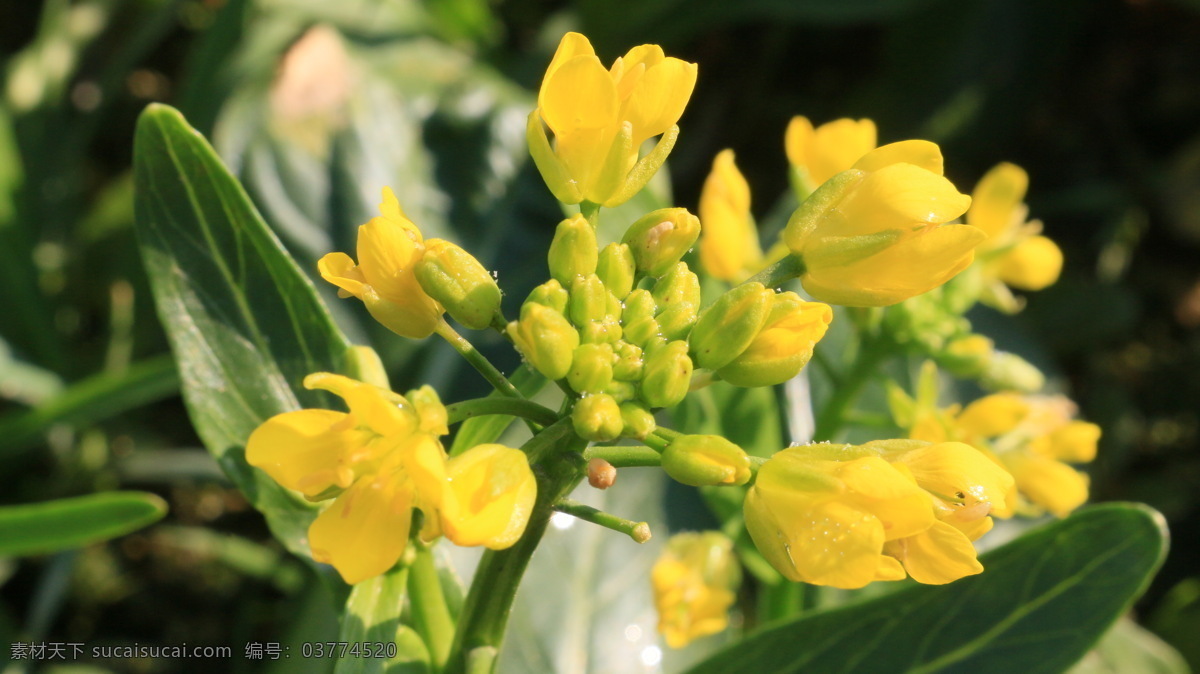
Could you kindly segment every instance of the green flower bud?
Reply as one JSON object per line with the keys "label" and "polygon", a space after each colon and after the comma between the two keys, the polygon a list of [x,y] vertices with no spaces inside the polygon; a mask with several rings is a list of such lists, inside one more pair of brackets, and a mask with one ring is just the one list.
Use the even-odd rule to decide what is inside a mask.
{"label": "green flower bud", "polygon": [[970,334],[958,338],[950,342],[940,353],[936,354],[937,364],[958,377],[969,378],[977,378],[983,376],[994,359],[994,343],[986,337],[976,334]]}
{"label": "green flower bud", "polygon": [[657,305],[650,291],[639,289],[631,292],[625,299],[621,319],[623,325],[628,326],[640,320],[654,317],[657,312]]}
{"label": "green flower bud", "polygon": [[636,387],[633,383],[614,380],[604,389],[603,393],[607,394],[619,403],[622,403],[634,399],[637,395]]}
{"label": "green flower bud", "polygon": [[712,435],[686,435],[674,440],[662,454],[662,467],[669,476],[681,483],[694,486],[725,485],[739,485],[747,483],[751,476],[750,459],[739,446],[720,436]]}
{"label": "green flower bud", "polygon": [[1032,393],[1041,390],[1045,383],[1045,378],[1039,369],[1016,354],[1000,351],[995,351],[980,382],[985,388],[996,391],[1005,390],[1013,390],[1026,393]]}
{"label": "green flower bud", "polygon": [[623,302],[610,292],[608,292],[606,302],[606,318],[610,318],[614,320],[619,321],[623,312]]}
{"label": "green flower bud", "polygon": [[608,292],[598,276],[593,273],[586,276],[578,276],[573,279],[570,286],[569,317],[576,326],[583,326],[592,321],[599,321],[605,318],[607,311]]}
{"label": "green flower bud", "polygon": [[642,378],[643,366],[643,352],[641,348],[626,341],[619,341],[614,347],[616,361],[613,366],[613,378],[623,381],[638,381]]}
{"label": "green flower bud", "polygon": [[623,330],[620,324],[613,318],[607,317],[601,320],[587,322],[580,330],[581,341],[585,343],[615,343],[623,337]]}
{"label": "green flower bud", "polygon": [[747,348],[732,361],[717,371],[721,378],[736,386],[767,386],[782,383],[797,375],[810,359],[815,345],[824,335],[832,319],[832,310],[828,305],[817,302],[806,302],[793,292],[773,294],[771,308],[761,329]]}
{"label": "green flower bud", "polygon": [[531,365],[549,379],[556,380],[566,376],[570,368],[575,350],[579,345],[579,335],[562,314],[548,307],[535,303],[527,303],[522,306],[520,320],[509,323],[507,330],[515,344]]}
{"label": "green flower bud", "polygon": [[640,388],[640,398],[652,408],[669,407],[679,404],[688,392],[694,365],[688,354],[688,344],[684,341],[674,341],[650,352],[645,361],[643,377]]}
{"label": "green flower bud", "polygon": [[613,440],[619,437],[624,427],[619,405],[610,395],[599,393],[581,398],[575,405],[572,411],[572,421],[576,434],[587,440],[602,442]]}
{"label": "green flower bud", "polygon": [[747,348],[758,334],[769,312],[774,293],[756,282],[742,284],[725,293],[698,318],[689,338],[696,363],[699,367],[716,370],[730,363]]}
{"label": "green flower bud", "polygon": [[550,308],[562,314],[566,314],[569,298],[569,294],[557,280],[552,279],[532,289],[524,303],[536,303]]}
{"label": "green flower bud", "polygon": [[581,215],[576,215],[561,222],[558,226],[549,250],[548,260],[551,276],[567,288],[576,276],[585,276],[596,272],[598,253],[598,246],[593,228]]}
{"label": "green flower bud", "polygon": [[677,340],[686,338],[697,320],[698,312],[697,306],[690,302],[679,302],[669,306],[658,315],[657,320],[662,336],[669,340]]}
{"label": "green flower bud", "polygon": [[590,393],[603,391],[613,378],[613,368],[615,357],[611,344],[584,343],[575,349],[571,368],[567,375],[567,380],[572,389],[581,393]]}
{"label": "green flower bud", "polygon": [[624,425],[622,435],[639,439],[644,439],[656,429],[656,421],[653,414],[641,404],[636,402],[625,402],[620,404],[621,415]]}
{"label": "green flower bud", "polygon": [[628,245],[620,243],[611,243],[600,251],[596,272],[606,286],[618,299],[626,297],[632,291],[636,269],[633,255]]}
{"label": "green flower bud", "polygon": [[494,278],[471,254],[451,242],[439,239],[430,239],[425,242],[425,252],[414,268],[416,278],[426,294],[441,303],[452,317],[467,328],[478,330],[487,328],[499,309],[501,300],[501,292]]}
{"label": "green flower bud", "polygon": [[685,262],[677,262],[654,284],[652,295],[661,309],[676,303],[685,302],[690,303],[698,307],[701,301],[701,291],[698,277],[690,270]]}
{"label": "green flower bud", "polygon": [[626,325],[623,336],[626,341],[644,348],[655,337],[661,335],[661,330],[657,321],[653,318],[643,318],[632,324]]}
{"label": "green flower bud", "polygon": [[662,276],[693,246],[700,234],[700,221],[684,208],[667,208],[654,211],[644,216],[632,224],[621,241],[629,245],[635,260],[637,269],[654,277]]}

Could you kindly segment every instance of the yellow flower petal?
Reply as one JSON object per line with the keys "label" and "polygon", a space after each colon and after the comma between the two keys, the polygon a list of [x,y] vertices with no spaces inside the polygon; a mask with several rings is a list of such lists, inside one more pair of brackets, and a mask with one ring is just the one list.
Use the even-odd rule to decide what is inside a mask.
{"label": "yellow flower petal", "polygon": [[803,117],[794,117],[789,124],[785,137],[785,146],[790,163],[805,170],[813,188],[823,183],[834,175],[850,168],[863,156],[876,147],[876,126],[870,119],[854,120],[844,118],[824,124],[814,129],[809,120]]}
{"label": "yellow flower petal", "polygon": [[344,253],[338,252],[325,254],[318,262],[318,269],[323,279],[339,288],[339,295],[345,297],[353,296],[361,299],[364,291],[365,278],[352,259]]}
{"label": "yellow flower petal", "polygon": [[944,175],[943,156],[938,145],[929,141],[921,140],[906,140],[882,146],[864,155],[853,164],[853,168],[866,171],[876,171],[894,164],[910,164],[940,176]]}
{"label": "yellow flower petal", "polygon": [[620,121],[627,121],[633,124],[633,144],[635,148],[648,138],[663,134],[679,120],[695,87],[698,65],[669,57],[648,68],[639,79],[626,100],[622,102],[619,117]]}
{"label": "yellow flower petal", "polygon": [[750,213],[750,192],[748,184],[734,162],[734,153],[730,150],[722,150],[714,160],[712,170],[705,182],[700,196],[699,215],[702,226],[700,244],[700,260],[706,271],[711,275],[724,280],[734,280],[744,275],[746,270],[760,263],[762,254],[757,231]]}
{"label": "yellow flower petal", "polygon": [[963,214],[970,205],[970,197],[959,193],[952,183],[940,175],[913,164],[897,163],[884,166],[870,174],[837,205],[836,210],[843,216],[841,221],[829,221],[830,225],[818,225],[818,236],[853,236],[881,232],[892,229],[908,230],[920,225],[945,223]]}
{"label": "yellow flower petal", "polygon": [[1038,235],[1023,240],[1001,256],[996,262],[996,272],[1001,281],[1010,286],[1021,290],[1032,291],[1041,290],[1055,283],[1060,276],[1063,264],[1063,252],[1050,238]]}
{"label": "yellow flower petal", "polygon": [[404,398],[390,391],[343,376],[331,373],[314,373],[303,379],[305,388],[329,391],[342,398],[346,403],[355,419],[355,424],[368,427],[378,435],[389,436],[405,436],[415,431],[418,420],[412,407]]}
{"label": "yellow flower petal", "polygon": [[1071,421],[1064,426],[1052,432],[1048,436],[1044,436],[1047,441],[1046,453],[1052,458],[1071,463],[1088,463],[1094,460],[1097,452],[1097,447],[1101,434],[1100,426],[1092,423],[1080,421]]}
{"label": "yellow flower petal", "polygon": [[609,74],[594,55],[577,55],[568,59],[547,75],[539,97],[539,108],[546,123],[556,135],[570,135],[581,130],[611,127],[617,120],[618,101],[615,84]]}
{"label": "yellow flower petal", "polygon": [[945,442],[915,449],[899,455],[895,460],[905,465],[911,472],[920,487],[947,502],[961,503],[963,508],[973,508],[978,504],[993,504],[998,508],[1005,508],[1004,498],[1014,481],[1012,476],[989,458],[971,446],[957,442]]}
{"label": "yellow flower petal", "polygon": [[579,56],[594,56],[594,50],[590,42],[584,35],[574,32],[564,34],[543,78],[543,84],[539,91],[539,98],[538,103],[539,107],[544,107],[543,97],[546,89],[546,83],[559,67],[573,58]]}
{"label": "yellow flower petal", "polygon": [[968,537],[952,526],[944,522],[937,522],[924,533],[889,544],[887,551],[901,560],[909,575],[918,582],[925,584],[945,584],[966,576],[982,573],[984,567],[978,562],[975,549]]}
{"label": "yellow flower petal", "polygon": [[441,510],[442,526],[445,535],[456,544],[466,546],[483,545],[492,549],[506,548],[516,542],[523,533],[536,498],[536,482],[523,452],[496,444],[485,444],[477,446],[450,460],[447,469],[449,479],[447,494]]}
{"label": "yellow flower petal", "polygon": [[1089,481],[1088,476],[1059,461],[1031,453],[1025,453],[1004,457],[1006,465],[1015,479],[1019,491],[1032,502],[1044,508],[1057,517],[1064,517],[1087,501]]}
{"label": "yellow flower petal", "polygon": [[329,410],[309,409],[280,414],[270,418],[251,433],[246,446],[246,459],[249,464],[262,469],[282,486],[301,492],[306,496],[315,496],[333,487],[347,488],[353,479],[351,454],[366,441],[363,433],[346,424],[349,415]]}
{"label": "yellow flower petal", "polygon": [[370,477],[359,480],[314,520],[309,529],[309,542],[314,560],[333,565],[347,583],[354,584],[384,573],[399,560],[406,546],[412,518],[411,493],[388,479]]}
{"label": "yellow flower petal", "polygon": [[1008,163],[1001,163],[989,171],[979,182],[972,195],[973,200],[971,208],[967,214],[967,223],[981,229],[993,240],[1002,242],[1013,228],[1019,226],[1024,218],[1023,213],[1019,211],[1028,187],[1028,177],[1025,171],[1016,165]]}
{"label": "yellow flower petal", "polygon": [[841,464],[835,473],[855,495],[847,499],[875,516],[882,524],[887,541],[912,535],[929,528],[935,520],[928,496],[910,479],[891,464],[878,457],[865,457]]}
{"label": "yellow flower petal", "polygon": [[991,438],[1011,431],[1030,413],[1030,407],[1021,396],[1011,393],[999,393],[989,395],[970,403],[956,419],[956,424],[967,437]]}

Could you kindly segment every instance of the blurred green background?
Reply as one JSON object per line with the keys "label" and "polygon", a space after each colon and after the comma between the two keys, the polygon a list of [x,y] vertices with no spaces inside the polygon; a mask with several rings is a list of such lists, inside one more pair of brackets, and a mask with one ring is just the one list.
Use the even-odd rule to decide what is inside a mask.
{"label": "blurred green background", "polygon": [[[1174,540],[1166,565],[1137,608],[1137,618],[1200,666],[1200,328],[1200,7],[1194,0],[945,0],[533,1],[108,0],[28,2],[2,1],[0,9],[0,449],[6,483],[0,505],[127,488],[157,492],[171,507],[166,521],[116,541],[52,555],[0,559],[0,642],[53,640],[101,644],[241,644],[327,637],[337,619],[309,569],[283,552],[198,443],[177,394],[178,382],[139,261],[133,230],[132,135],[137,113],[150,101],[168,101],[211,140],[294,256],[309,271],[324,251],[353,249],[354,228],[373,213],[382,186],[390,184],[426,235],[456,239],[498,272],[513,305],[544,275],[541,257],[560,212],[526,158],[523,128],[542,72],[564,30],[584,31],[605,63],[644,41],[700,65],[699,81],[657,198],[693,208],[715,152],[732,147],[754,191],[755,213],[764,222],[788,187],[781,139],[789,117],[801,113],[818,123],[844,116],[873,118],[884,142],[920,136],[942,144],[949,177],[965,192],[997,161],[1014,161],[1030,172],[1029,211],[1066,252],[1064,277],[1013,318],[978,308],[970,317],[978,329],[1044,368],[1105,433],[1092,474],[1094,500],[1142,500],[1167,515]],[[340,303],[324,284],[319,287],[350,339],[379,349],[398,389],[429,381],[453,401],[485,390],[448,349],[391,339],[354,303]],[[205,671],[203,663],[102,662],[118,671]],[[515,354],[485,336],[481,345],[507,371],[516,366]],[[245,672],[272,665],[233,658]]]}

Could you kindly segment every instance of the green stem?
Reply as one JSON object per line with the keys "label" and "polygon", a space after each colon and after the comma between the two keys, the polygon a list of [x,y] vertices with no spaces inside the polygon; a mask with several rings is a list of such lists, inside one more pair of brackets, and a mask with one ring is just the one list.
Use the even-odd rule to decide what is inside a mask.
{"label": "green stem", "polygon": [[782,578],[779,583],[765,587],[765,595],[760,606],[760,619],[764,625],[802,613],[804,606],[805,585]]}
{"label": "green stem", "polygon": [[493,415],[505,415],[519,417],[535,422],[543,426],[551,425],[559,419],[559,415],[552,410],[530,400],[505,397],[488,397],[474,399],[446,405],[449,424],[458,423],[474,417]]}
{"label": "green stem", "polygon": [[446,321],[442,319],[435,329],[436,333],[444,339],[461,355],[497,390],[506,396],[520,399],[524,397],[509,380],[476,349],[473,344],[452,328]]}
{"label": "green stem", "polygon": [[648,541],[652,536],[647,522],[635,522],[569,499],[563,499],[554,505],[554,510],[577,518],[627,535],[639,544]]}
{"label": "green stem", "polygon": [[580,213],[592,226],[594,230],[599,226],[599,214],[601,205],[597,203],[588,201],[584,201],[580,203]]}
{"label": "green stem", "polygon": [[[537,497],[524,534],[512,547],[504,550],[489,550],[482,557],[460,615],[458,628],[447,665],[446,674],[461,674],[487,671],[475,654],[484,654],[500,647],[517,588],[528,564],[541,539],[554,512],[553,506],[574,488],[584,476],[584,462],[579,452],[586,443],[574,434],[571,419],[565,418],[544,429],[521,448],[526,452],[538,483]],[[495,662],[484,657],[485,662]]]}
{"label": "green stem", "polygon": [[661,465],[661,453],[653,448],[645,446],[614,446],[606,447],[594,446],[587,449],[584,453],[584,458],[588,460],[595,458],[603,459],[617,468],[630,467],[652,467]]}
{"label": "green stem", "polygon": [[454,634],[454,623],[445,600],[434,559],[430,548],[423,546],[417,546],[416,558],[412,565],[408,584],[415,627],[429,649],[435,671],[439,671],[444,667],[450,652]]}
{"label": "green stem", "polygon": [[800,277],[806,270],[803,260],[798,255],[787,255],[786,257],[764,269],[745,281],[745,283],[756,282],[760,283],[767,288],[776,288],[786,281]]}
{"label": "green stem", "polygon": [[876,373],[879,365],[891,355],[892,351],[890,345],[882,340],[876,339],[864,343],[852,367],[828,400],[822,407],[815,421],[813,441],[831,440],[845,425],[850,407],[857,399],[863,387]]}

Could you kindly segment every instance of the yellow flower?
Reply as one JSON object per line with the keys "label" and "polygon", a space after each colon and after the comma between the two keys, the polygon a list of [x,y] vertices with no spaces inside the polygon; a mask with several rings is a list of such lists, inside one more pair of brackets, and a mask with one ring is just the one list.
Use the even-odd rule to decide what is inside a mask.
{"label": "yellow flower", "polygon": [[522,534],[537,489],[523,453],[496,445],[481,445],[448,462],[438,436],[446,433],[446,411],[432,388],[424,387],[404,396],[339,375],[318,372],[304,379],[306,388],[328,390],[345,400],[349,413],[310,408],[272,416],[252,433],[246,445],[246,459],[285,487],[298,491],[312,501],[335,499],[309,526],[309,543],[314,560],[333,565],[347,583],[357,583],[387,571],[401,558],[407,545],[414,508],[423,512],[430,532],[443,531],[456,544],[507,547]]}
{"label": "yellow flower", "polygon": [[[892,401],[893,413],[901,425],[908,427],[910,438],[932,441],[951,440],[966,443],[980,450],[1011,473],[1015,481],[1002,505],[993,503],[993,514],[1008,518],[1017,512],[1035,514],[1046,511],[1063,518],[1088,499],[1088,477],[1068,464],[1091,462],[1095,456],[1101,429],[1094,424],[1072,419],[1076,406],[1063,396],[1028,396],[1006,392],[984,396],[961,409],[956,405],[939,410],[931,399],[916,404],[913,411],[904,411],[905,401]],[[892,390],[893,398],[905,395]]]}
{"label": "yellow flower", "polygon": [[[585,200],[611,207],[623,202],[639,190],[663,162],[673,146],[678,130],[675,126],[689,100],[696,81],[697,65],[666,56],[658,45],[636,46],[606,71],[586,37],[577,33],[565,34],[544,76],[538,97],[538,108],[530,118],[527,132],[531,153],[548,186],[559,200],[571,204]],[[639,150],[644,140],[663,135],[656,148],[639,163]],[[542,126],[542,121],[555,134],[552,151]]]}
{"label": "yellow flower", "polygon": [[697,638],[720,632],[728,626],[728,612],[736,597],[735,592],[740,581],[740,569],[733,553],[732,541],[718,532],[680,533],[672,537],[651,571],[651,580],[656,608],[659,615],[658,629],[671,648],[681,648]]}
{"label": "yellow flower", "polygon": [[326,254],[317,264],[322,277],[339,288],[339,297],[356,297],[362,300],[373,317],[395,333],[408,338],[423,338],[430,335],[441,320],[443,308],[422,289],[414,271],[426,248],[420,231],[404,214],[393,192],[385,186],[380,210],[382,215],[359,227],[357,246],[358,264],[346,254],[339,252]]}
{"label": "yellow flower", "polygon": [[942,176],[942,156],[936,144],[913,140],[882,146],[861,157],[852,169],[838,174],[804,202],[789,222],[782,237],[791,251],[802,259],[806,271],[800,277],[805,289],[817,300],[852,306],[880,306],[893,304],[940,286],[972,263],[975,247],[987,236],[976,227],[949,223],[967,210],[971,201]]}
{"label": "yellow flower", "polygon": [[1010,163],[1002,163],[992,168],[980,181],[972,194],[972,205],[966,216],[967,223],[984,231],[989,238],[978,249],[984,285],[983,301],[1004,311],[1013,312],[1021,309],[1021,302],[1014,298],[1008,287],[1031,291],[1041,290],[1057,281],[1063,265],[1063,253],[1051,239],[1040,235],[1043,224],[1039,221],[1026,222],[1028,209],[1023,202],[1028,186],[1028,175],[1020,167]]}
{"label": "yellow flower", "polygon": [[746,525],[757,547],[779,572],[791,580],[847,588],[859,588],[874,580],[899,580],[908,575],[921,584],[942,584],[983,571],[971,542],[992,527],[988,512],[995,506],[1003,508],[1005,493],[1012,486],[1012,477],[976,449],[960,443],[930,443],[901,440],[873,442],[858,446],[820,444],[783,450],[763,465],[745,503]]}
{"label": "yellow flower", "polygon": [[851,168],[862,156],[876,148],[877,134],[875,125],[871,119],[854,120],[845,118],[832,121],[815,128],[805,116],[795,116],[790,122],[785,133],[785,149],[789,162],[796,171],[803,187],[804,196],[838,173]]}
{"label": "yellow flower", "polygon": [[735,164],[733,150],[722,150],[714,160],[712,170],[705,182],[700,196],[699,215],[702,226],[700,244],[700,259],[704,268],[711,276],[728,281],[741,280],[748,271],[760,265],[763,255],[756,226],[750,212],[750,191],[747,182]]}
{"label": "yellow flower", "polygon": [[766,386],[782,383],[796,376],[811,358],[815,345],[824,335],[833,317],[831,306],[818,302],[805,302],[794,292],[774,293],[767,318],[749,346],[731,362],[717,370],[721,378],[737,386]]}

